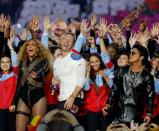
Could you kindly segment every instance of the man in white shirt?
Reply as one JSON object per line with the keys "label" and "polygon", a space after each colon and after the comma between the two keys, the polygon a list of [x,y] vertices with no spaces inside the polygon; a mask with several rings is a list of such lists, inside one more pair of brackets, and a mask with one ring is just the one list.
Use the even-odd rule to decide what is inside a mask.
{"label": "man in white shirt", "polygon": [[[54,72],[53,84],[59,84],[59,103],[63,103],[64,102],[63,108],[67,110],[69,110],[72,108],[76,97],[79,97],[81,91],[83,87],[85,79],[86,68],[86,64],[84,59],[78,54],[77,53],[80,49],[78,48],[77,50],[72,47],[74,47],[75,40],[74,36],[70,33],[66,33],[61,40],[61,45],[62,55],[58,58],[55,61],[53,66]],[[84,35],[86,32],[87,26],[87,22],[84,20],[83,19],[81,26],[81,32],[79,36],[78,37],[76,44],[77,44],[78,41],[78,46],[75,46],[75,48],[78,47],[81,47],[82,44],[85,38],[84,39]],[[71,50],[76,50],[75,53]],[[57,80],[58,78],[58,82]]]}

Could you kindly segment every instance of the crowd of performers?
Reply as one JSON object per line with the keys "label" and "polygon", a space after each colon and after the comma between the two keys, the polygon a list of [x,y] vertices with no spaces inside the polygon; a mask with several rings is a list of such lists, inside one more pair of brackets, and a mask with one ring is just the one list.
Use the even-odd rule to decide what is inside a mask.
{"label": "crowd of performers", "polygon": [[159,124],[159,24],[157,21],[149,30],[145,21],[140,19],[139,27],[137,31],[131,30],[131,24],[125,25],[125,31],[121,30],[118,25],[112,23],[108,24],[106,20],[102,18],[98,21],[94,14],[89,21],[85,19],[81,21],[72,20],[69,24],[60,18],[51,23],[48,16],[43,18],[43,29],[39,28],[40,18],[37,16],[33,17],[28,23],[27,27],[18,35],[11,23],[10,17],[2,14],[0,16],[0,131],[26,131],[29,121],[34,117],[38,115],[43,118],[47,112],[56,109],[64,109],[74,114],[86,131],[97,131],[95,130],[105,131],[110,123],[125,123],[129,128],[132,120],[139,124],[143,122]]}

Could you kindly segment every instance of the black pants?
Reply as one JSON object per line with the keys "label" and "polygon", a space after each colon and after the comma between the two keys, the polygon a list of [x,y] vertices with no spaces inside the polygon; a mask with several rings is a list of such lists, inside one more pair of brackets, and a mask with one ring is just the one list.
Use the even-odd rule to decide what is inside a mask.
{"label": "black pants", "polygon": [[15,113],[9,112],[9,110],[7,109],[2,110],[4,109],[0,109],[0,131],[16,131],[15,126]]}
{"label": "black pants", "polygon": [[66,101],[65,99],[64,101],[62,101],[58,102],[57,107],[57,109],[61,109],[60,110],[64,109],[64,105]]}
{"label": "black pants", "polygon": [[[70,110],[69,112],[73,114],[81,125],[85,128],[87,126],[85,126],[86,124],[87,123],[83,124],[86,120],[85,121],[85,116],[83,117],[79,116],[79,114],[77,113],[72,113]],[[64,110],[65,110],[64,107],[64,105],[66,101],[60,101],[57,105],[57,109]],[[68,110],[67,109],[67,111],[68,111]]]}
{"label": "black pants", "polygon": [[87,126],[87,131],[94,131],[98,130],[102,131],[106,131],[106,129],[110,122],[111,122],[110,117],[104,117],[102,112],[94,112],[88,111],[87,114],[87,124],[88,128]]}
{"label": "black pants", "polygon": [[48,104],[47,107],[47,112],[51,111],[55,109],[56,109],[57,105],[58,104]]}

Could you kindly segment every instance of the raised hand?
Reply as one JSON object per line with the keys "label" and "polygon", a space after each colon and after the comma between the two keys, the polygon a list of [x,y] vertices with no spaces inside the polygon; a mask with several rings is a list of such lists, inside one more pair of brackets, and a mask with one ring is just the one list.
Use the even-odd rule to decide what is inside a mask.
{"label": "raised hand", "polygon": [[10,20],[10,16],[9,15],[5,17],[5,23],[4,32],[4,36],[5,38],[9,38],[10,32],[10,27],[11,23]]}
{"label": "raised hand", "polygon": [[13,43],[14,39],[12,38],[8,39],[8,40],[7,44],[10,50],[11,50],[15,49],[13,47]]}
{"label": "raised hand", "polygon": [[0,32],[4,32],[5,22],[6,16],[5,18],[4,14],[1,14],[0,17]]}
{"label": "raised hand", "polygon": [[95,26],[95,25],[97,21],[96,15],[92,15],[91,18],[91,27],[90,28],[94,30]]}
{"label": "raised hand", "polygon": [[24,30],[19,34],[21,40],[25,41],[26,39],[27,41],[27,35],[28,33],[26,29],[22,29]]}
{"label": "raised hand", "polygon": [[50,20],[49,16],[45,16],[43,22],[44,20],[44,32],[46,32],[47,33],[51,26],[50,24]]}
{"label": "raised hand", "polygon": [[10,38],[15,38],[16,36],[16,32],[14,26],[12,26],[10,32]]}
{"label": "raised hand", "polygon": [[106,35],[109,29],[109,25],[108,27],[107,22],[103,17],[102,19],[100,19],[99,32],[99,34],[98,34],[100,38],[104,38]]}
{"label": "raised hand", "polygon": [[145,31],[146,32],[141,33],[140,31],[137,35],[138,35],[138,40],[137,40],[140,44],[146,48],[147,48],[148,41],[150,38],[150,34],[147,28]]}
{"label": "raised hand", "polygon": [[29,29],[34,32],[35,32],[39,29],[39,25],[40,17],[38,16],[34,16],[30,22],[29,23]]}
{"label": "raised hand", "polygon": [[133,36],[132,33],[129,39],[129,43],[131,48],[134,46],[137,40],[137,35],[136,32]]}
{"label": "raised hand", "polygon": [[10,38],[8,40],[7,44],[10,50],[11,50],[15,49],[13,47],[13,42],[15,38],[15,30],[13,26],[12,26],[10,34]]}
{"label": "raised hand", "polygon": [[10,27],[11,23],[11,21],[10,23],[11,19],[9,15],[8,15],[5,20],[5,27],[6,29]]}
{"label": "raised hand", "polygon": [[82,35],[86,34],[88,25],[88,23],[86,19],[83,19],[81,25],[80,30],[81,28],[80,34],[84,34]]}
{"label": "raised hand", "polygon": [[156,23],[152,25],[154,26],[151,28],[151,36],[154,38],[158,37],[156,36],[159,35],[159,23]]}

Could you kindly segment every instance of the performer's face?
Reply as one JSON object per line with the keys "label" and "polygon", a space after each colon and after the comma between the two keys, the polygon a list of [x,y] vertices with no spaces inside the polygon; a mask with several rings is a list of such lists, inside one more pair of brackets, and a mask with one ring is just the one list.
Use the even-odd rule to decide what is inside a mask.
{"label": "performer's face", "polygon": [[92,36],[88,37],[87,36],[88,43],[92,44],[96,44],[95,43],[94,37],[90,37]]}
{"label": "performer's face", "polygon": [[109,55],[111,59],[114,59],[116,57],[116,53],[117,53],[116,49],[112,47],[108,47],[107,50]]}
{"label": "performer's face", "polygon": [[57,37],[61,37],[64,33],[64,31],[60,29],[56,30],[55,29],[54,33]]}
{"label": "performer's face", "polygon": [[91,66],[93,70],[98,71],[100,69],[100,65],[101,63],[98,57],[94,56],[91,56],[90,59],[90,66]]}
{"label": "performer's face", "polygon": [[30,57],[34,57],[36,55],[38,48],[37,44],[33,41],[29,41],[27,44],[27,52],[29,56]]}
{"label": "performer's face", "polygon": [[0,68],[4,71],[8,71],[9,70],[11,66],[11,62],[9,57],[2,57],[0,61]]}
{"label": "performer's face", "polygon": [[125,66],[128,65],[128,56],[124,54],[120,55],[120,57],[118,59],[117,63],[119,67]]}
{"label": "performer's face", "polygon": [[132,63],[133,63],[137,62],[142,61],[142,57],[144,56],[140,56],[140,55],[139,51],[135,48],[133,48],[130,54],[129,62]]}
{"label": "performer's face", "polygon": [[153,69],[157,69],[159,64],[159,58],[153,58],[151,62],[152,66]]}
{"label": "performer's face", "polygon": [[61,47],[62,51],[68,52],[71,51],[72,48],[74,43],[73,44],[74,40],[74,38],[71,34],[68,34],[64,35],[64,36],[61,41]]}

